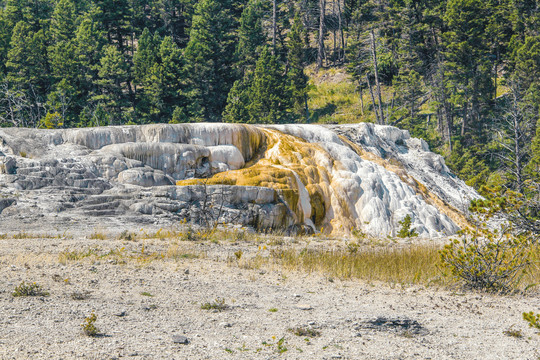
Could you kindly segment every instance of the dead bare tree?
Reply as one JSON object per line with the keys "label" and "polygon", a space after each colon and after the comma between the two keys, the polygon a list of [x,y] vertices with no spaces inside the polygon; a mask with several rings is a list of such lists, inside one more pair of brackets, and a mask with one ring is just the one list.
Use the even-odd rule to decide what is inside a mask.
{"label": "dead bare tree", "polygon": [[318,47],[317,66],[317,70],[323,66],[323,59],[325,56],[325,48],[324,41],[326,28],[325,27],[325,22],[326,0],[319,0],[319,26]]}
{"label": "dead bare tree", "polygon": [[7,82],[0,83],[0,121],[4,123],[13,125],[14,127],[25,126],[25,113],[28,107],[28,102],[24,92],[17,90],[12,90]]}
{"label": "dead bare tree", "polygon": [[[376,42],[375,35],[373,29],[370,32],[371,47],[372,57],[372,61],[374,72],[375,81],[377,89],[378,103],[379,115],[378,119],[380,120],[379,124],[384,124],[385,120],[382,105],[382,99],[380,83],[379,79],[378,66],[377,55]],[[373,110],[377,111],[376,109]]]}
{"label": "dead bare tree", "polygon": [[525,169],[530,153],[530,146],[536,119],[528,113],[532,113],[532,110],[522,104],[519,100],[517,91],[513,89],[506,105],[506,109],[503,114],[495,119],[496,133],[494,139],[498,146],[498,150],[494,152],[494,156],[499,159],[502,166],[501,169],[507,174],[512,184],[512,190],[523,193],[525,185]]}

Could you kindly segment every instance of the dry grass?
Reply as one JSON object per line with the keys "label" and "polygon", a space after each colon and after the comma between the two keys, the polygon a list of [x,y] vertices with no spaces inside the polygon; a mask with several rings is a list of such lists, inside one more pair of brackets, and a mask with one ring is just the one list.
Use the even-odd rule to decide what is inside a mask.
{"label": "dry grass", "polygon": [[[252,257],[244,257],[239,261],[230,261],[229,264],[248,269],[257,269],[270,266],[292,271],[304,271],[310,273],[322,273],[330,278],[351,279],[359,279],[369,282],[378,281],[397,284],[413,284],[443,286],[448,286],[452,284],[452,278],[445,277],[440,267],[440,257],[439,252],[441,246],[430,244],[413,244],[400,247],[396,246],[374,247],[360,246],[353,251],[349,248],[333,250],[286,247],[278,247],[269,251],[269,255],[265,256],[260,251]],[[519,289],[524,290],[535,288],[540,284],[540,246],[531,260],[531,265],[521,279]]]}
{"label": "dry grass", "polygon": [[65,265],[70,263],[85,262],[94,263],[98,261],[105,260],[113,264],[125,264],[132,263],[142,265],[150,263],[154,261],[163,260],[195,259],[204,257],[204,255],[185,249],[177,243],[171,242],[167,247],[158,251],[150,251],[142,244],[141,250],[127,249],[124,247],[105,249],[98,247],[91,247],[81,250],[77,250],[66,249],[58,254],[58,262]]}
{"label": "dry grass", "polygon": [[267,264],[273,264],[288,270],[296,270],[321,273],[331,277],[343,279],[360,279],[368,281],[381,281],[393,283],[405,283],[428,284],[440,281],[440,272],[437,266],[439,246],[431,245],[417,245],[404,248],[374,248],[362,249],[352,252],[348,250],[298,249],[292,248],[274,249],[270,251],[270,256],[266,257],[258,255],[244,261],[241,266],[249,268],[258,268]]}

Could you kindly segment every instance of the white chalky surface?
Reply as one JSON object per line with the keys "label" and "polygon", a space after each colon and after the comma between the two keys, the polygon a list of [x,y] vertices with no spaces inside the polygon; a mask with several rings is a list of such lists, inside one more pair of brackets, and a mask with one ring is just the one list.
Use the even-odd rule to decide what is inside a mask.
{"label": "white chalky surface", "polygon": [[[0,359],[256,359],[537,359],[540,355],[540,336],[521,319],[522,311],[540,311],[540,300],[537,293],[526,296],[502,296],[429,288],[335,279],[316,273],[291,272],[278,268],[243,269],[226,262],[239,249],[248,257],[258,252],[264,255],[276,246],[261,250],[258,244],[246,242],[217,244],[184,242],[180,244],[182,251],[206,255],[198,259],[161,259],[142,264],[131,260],[124,264],[115,264],[107,258],[97,262],[86,260],[69,262],[65,265],[58,262],[58,253],[65,250],[83,250],[97,246],[103,251],[123,248],[127,254],[141,253],[143,241],[95,240],[74,237],[50,239],[0,239]],[[37,282],[51,294],[47,297],[12,297],[11,292],[21,281]],[[407,333],[400,327],[371,328],[368,323],[382,317],[416,323],[418,332]],[[101,336],[94,338],[83,335],[80,324],[94,310]],[[201,311],[201,303],[210,302],[219,297],[230,307],[222,312]],[[318,330],[321,336],[309,339],[297,336],[286,330],[299,326]],[[146,253],[163,251],[168,245],[168,239],[144,241]],[[511,328],[521,331],[523,338],[509,337],[502,332]],[[88,300],[72,300],[71,293],[89,292]],[[174,344],[174,335],[187,336],[189,345]],[[281,337],[286,351],[280,354],[276,343]],[[293,246],[304,247],[305,243],[300,242]]]}

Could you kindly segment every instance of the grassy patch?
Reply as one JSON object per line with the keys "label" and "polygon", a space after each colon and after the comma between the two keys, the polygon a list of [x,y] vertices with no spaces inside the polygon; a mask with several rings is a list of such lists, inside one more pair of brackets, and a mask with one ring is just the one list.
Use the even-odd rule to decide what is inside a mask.
{"label": "grassy patch", "polygon": [[41,296],[48,296],[49,294],[48,292],[44,291],[42,287],[38,284],[34,282],[35,283],[27,283],[24,281],[16,287],[15,288],[12,294],[13,297],[18,297]]}
{"label": "grassy patch", "polygon": [[229,306],[225,303],[225,299],[221,298],[217,298],[212,302],[208,302],[201,304],[201,309],[204,310],[216,310],[220,312],[227,309]]}
{"label": "grassy patch", "polygon": [[294,327],[296,328],[291,328],[287,330],[297,336],[304,337],[313,337],[311,338],[317,337],[321,335],[320,331],[313,329],[305,327]]}
{"label": "grassy patch", "polygon": [[290,270],[300,270],[310,272],[319,272],[331,277],[346,279],[356,278],[371,281],[382,281],[396,283],[414,283],[427,284],[439,278],[440,272],[437,266],[439,257],[438,252],[440,247],[433,245],[417,245],[401,248],[387,247],[363,249],[352,252],[348,249],[341,250],[307,249],[298,249],[290,248],[270,250],[270,257],[257,256],[245,261],[242,265],[247,268],[259,268],[266,264],[274,264]]}

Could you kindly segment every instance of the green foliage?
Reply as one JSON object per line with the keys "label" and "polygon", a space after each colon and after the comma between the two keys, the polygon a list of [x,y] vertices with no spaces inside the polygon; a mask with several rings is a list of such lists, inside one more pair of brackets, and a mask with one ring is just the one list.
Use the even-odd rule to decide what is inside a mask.
{"label": "green foliage", "polygon": [[263,30],[262,23],[263,8],[260,0],[250,0],[245,7],[240,18],[240,24],[238,30],[238,43],[236,49],[236,56],[238,60],[237,66],[239,66],[243,73],[248,70],[253,70],[258,57],[258,49],[266,44],[266,37]]}
{"label": "green foliage", "polygon": [[220,312],[225,310],[228,309],[228,305],[225,303],[225,299],[221,298],[217,298],[212,302],[208,302],[201,304],[201,309],[204,310],[215,310]]}
{"label": "green foliage", "polygon": [[234,61],[234,39],[231,32],[232,28],[232,19],[227,8],[221,1],[213,0],[202,0],[197,3],[193,17],[189,43],[187,45],[185,51],[186,65],[189,76],[189,84],[192,90],[190,100],[200,104],[204,119],[208,121],[215,121],[219,119],[225,107],[227,95],[235,80],[235,75],[231,68]]}
{"label": "green foliage", "polygon": [[48,129],[52,129],[62,127],[63,125],[62,119],[59,113],[58,112],[54,112],[54,113],[47,112],[46,116],[42,119],[40,123],[40,127]]}
{"label": "green foliage", "polygon": [[320,331],[311,328],[303,327],[294,327],[296,328],[291,328],[287,330],[297,336],[306,337],[310,337],[312,338],[317,337],[321,335]]}
{"label": "green foliage", "polygon": [[96,326],[95,325],[96,320],[97,322],[97,317],[94,311],[89,316],[85,318],[84,322],[81,325],[84,334],[91,337],[94,337],[98,335],[98,330]]}
{"label": "green foliage", "polygon": [[38,284],[34,282],[35,283],[27,283],[24,281],[16,287],[15,288],[12,294],[13,297],[17,297],[40,296],[48,296],[49,294],[48,292],[44,291],[42,287]]}
{"label": "green foliage", "polygon": [[236,81],[228,97],[228,103],[223,116],[225,121],[232,122],[259,123],[282,123],[286,122],[290,119],[289,112],[291,99],[285,83],[282,78],[283,69],[276,57],[270,53],[268,47],[265,47],[257,61],[255,69],[253,73],[249,72],[245,74],[243,79]]}
{"label": "green foliage", "polygon": [[305,35],[302,23],[298,14],[296,14],[292,27],[288,35],[288,41],[287,45],[288,51],[288,64],[290,68],[287,77],[287,95],[290,96],[290,102],[294,113],[300,117],[309,118],[309,112],[307,105],[308,78],[305,72]]}
{"label": "green foliage", "polygon": [[536,330],[540,330],[540,314],[536,314],[532,311],[528,313],[524,312],[523,314],[523,318],[527,323],[528,321],[529,326],[538,329]]}
{"label": "green foliage", "polygon": [[418,234],[415,229],[411,229],[412,221],[412,217],[408,214],[407,214],[404,219],[398,222],[401,226],[400,230],[398,232],[397,236],[401,238],[415,237],[419,235]]}
{"label": "green foliage", "polygon": [[500,230],[492,230],[484,224],[480,224],[477,228],[464,230],[459,239],[454,239],[439,252],[443,269],[447,269],[453,277],[464,282],[465,286],[472,289],[491,291],[510,291],[518,285],[522,273],[529,266],[532,247],[528,236],[514,235],[509,232],[509,228],[502,226]]}

